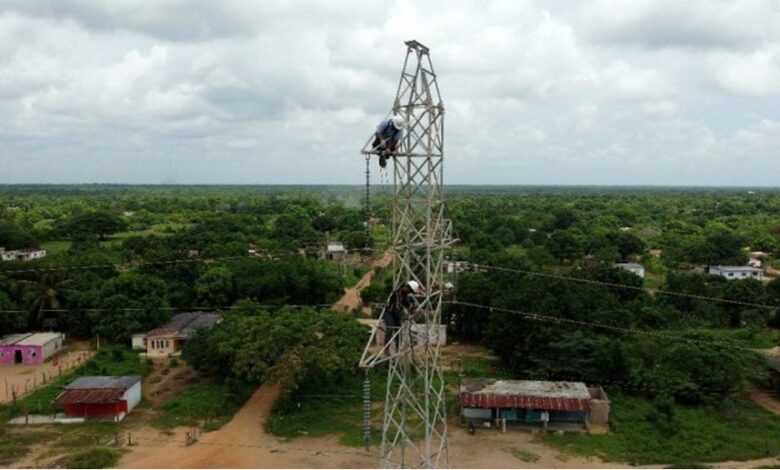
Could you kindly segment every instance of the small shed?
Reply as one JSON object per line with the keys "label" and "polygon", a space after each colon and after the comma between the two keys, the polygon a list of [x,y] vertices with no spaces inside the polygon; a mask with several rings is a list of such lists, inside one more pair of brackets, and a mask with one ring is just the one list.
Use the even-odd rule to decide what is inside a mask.
{"label": "small shed", "polygon": [[612,265],[615,268],[623,269],[633,273],[641,278],[645,278],[645,269],[643,265],[636,263],[616,263]]}
{"label": "small shed", "polygon": [[54,332],[45,332],[43,333],[28,333],[9,335],[0,339],[0,364],[40,364],[61,350],[63,346],[65,337],[64,333]]}
{"label": "small shed", "polygon": [[[589,429],[592,424],[607,425],[609,410],[609,401],[601,387],[588,388],[583,382],[566,382],[523,380],[508,380],[465,378],[461,383],[459,397],[461,423],[474,422],[490,423],[504,422],[509,425],[539,426],[546,430],[548,426],[585,429]],[[592,421],[591,415],[594,410],[593,400],[595,400],[597,409]]]}
{"label": "small shed", "polygon": [[338,241],[334,241],[332,242],[328,242],[325,250],[324,257],[329,260],[334,261],[339,261],[343,259],[346,254],[346,250],[343,243]]}
{"label": "small shed", "polygon": [[66,386],[63,392],[58,395],[54,402],[63,405],[67,416],[72,417],[94,418],[101,419],[111,418],[115,421],[120,421],[136,406],[140,403],[142,397],[141,376],[83,376]]}

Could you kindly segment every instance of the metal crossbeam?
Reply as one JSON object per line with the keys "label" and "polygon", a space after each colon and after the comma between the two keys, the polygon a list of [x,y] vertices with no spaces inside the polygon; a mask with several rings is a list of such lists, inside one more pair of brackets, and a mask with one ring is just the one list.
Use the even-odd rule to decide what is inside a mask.
{"label": "metal crossbeam", "polygon": [[[437,336],[435,342],[429,333],[438,331],[441,320],[443,279],[441,267],[445,248],[453,241],[451,223],[445,217],[443,185],[444,109],[428,48],[416,41],[406,41],[407,51],[392,110],[388,115],[401,114],[409,124],[393,159],[394,183],[392,214],[394,289],[398,288],[411,280],[417,281],[424,289],[417,297],[419,307],[402,318],[400,329],[384,332],[392,338],[376,345],[378,329],[374,328],[360,362],[361,367],[369,368],[383,365],[387,367],[387,382],[380,462],[383,467],[391,466],[432,468],[449,465],[445,400],[445,384],[440,362],[440,348]],[[376,153],[371,147],[373,135],[364,146],[362,153],[369,156]],[[421,332],[412,331],[414,322],[424,326]],[[385,314],[384,309],[379,316],[381,324]]]}

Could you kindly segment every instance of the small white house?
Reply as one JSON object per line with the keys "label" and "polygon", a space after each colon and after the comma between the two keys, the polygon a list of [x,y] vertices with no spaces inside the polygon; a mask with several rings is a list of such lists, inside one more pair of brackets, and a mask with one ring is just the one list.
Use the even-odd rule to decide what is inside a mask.
{"label": "small white house", "polygon": [[328,242],[325,253],[325,258],[329,260],[338,261],[342,259],[346,253],[346,250],[342,242],[335,241],[331,242]]}
{"label": "small white house", "polygon": [[746,279],[750,278],[759,280],[763,279],[763,273],[761,269],[749,266],[709,266],[709,274],[723,277],[729,280]]}
{"label": "small white house", "polygon": [[645,268],[641,264],[635,263],[615,263],[612,267],[623,269],[629,271],[642,278],[646,277],[645,276]]}
{"label": "small white house", "polygon": [[0,258],[4,261],[19,261],[24,262],[42,258],[46,256],[46,250],[29,248],[30,249],[8,250],[3,250],[0,254]]}

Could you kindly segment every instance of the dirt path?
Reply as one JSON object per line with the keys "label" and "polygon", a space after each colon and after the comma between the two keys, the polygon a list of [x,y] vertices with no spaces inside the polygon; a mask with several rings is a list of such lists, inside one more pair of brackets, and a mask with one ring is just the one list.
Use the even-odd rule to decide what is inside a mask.
{"label": "dirt path", "polygon": [[760,390],[754,389],[749,394],[749,398],[753,401],[769,411],[777,415],[780,415],[780,401],[766,393]]}
{"label": "dirt path", "polygon": [[184,428],[179,428],[171,435],[165,435],[156,430],[147,429],[142,432],[133,432],[138,445],[129,447],[130,451],[121,458],[118,464],[118,468],[281,468],[364,467],[372,465],[375,460],[372,455],[359,450],[340,446],[334,439],[300,439],[290,443],[285,443],[264,431],[264,423],[279,392],[278,387],[262,385],[227,425],[216,431],[202,435],[197,443],[190,446],[184,446]]}
{"label": "dirt path", "polygon": [[357,283],[352,287],[345,289],[344,295],[333,305],[332,309],[339,312],[350,313],[360,308],[362,301],[359,292],[370,284],[375,273],[375,268],[382,268],[388,266],[392,261],[392,252],[388,250],[383,253],[382,257],[372,262],[372,269],[365,273]]}
{"label": "dirt path", "polygon": [[18,398],[41,386],[46,382],[86,362],[95,352],[89,351],[82,351],[68,351],[60,354],[42,364],[30,365],[0,365],[0,403],[10,402],[13,398],[14,389]]}

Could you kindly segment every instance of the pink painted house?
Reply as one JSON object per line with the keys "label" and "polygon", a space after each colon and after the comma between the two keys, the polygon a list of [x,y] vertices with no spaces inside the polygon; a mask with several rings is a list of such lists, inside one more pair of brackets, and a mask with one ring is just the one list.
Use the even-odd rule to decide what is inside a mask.
{"label": "pink painted house", "polygon": [[44,333],[27,333],[10,335],[0,338],[0,364],[40,364],[62,349],[65,337],[63,333],[51,332]]}

